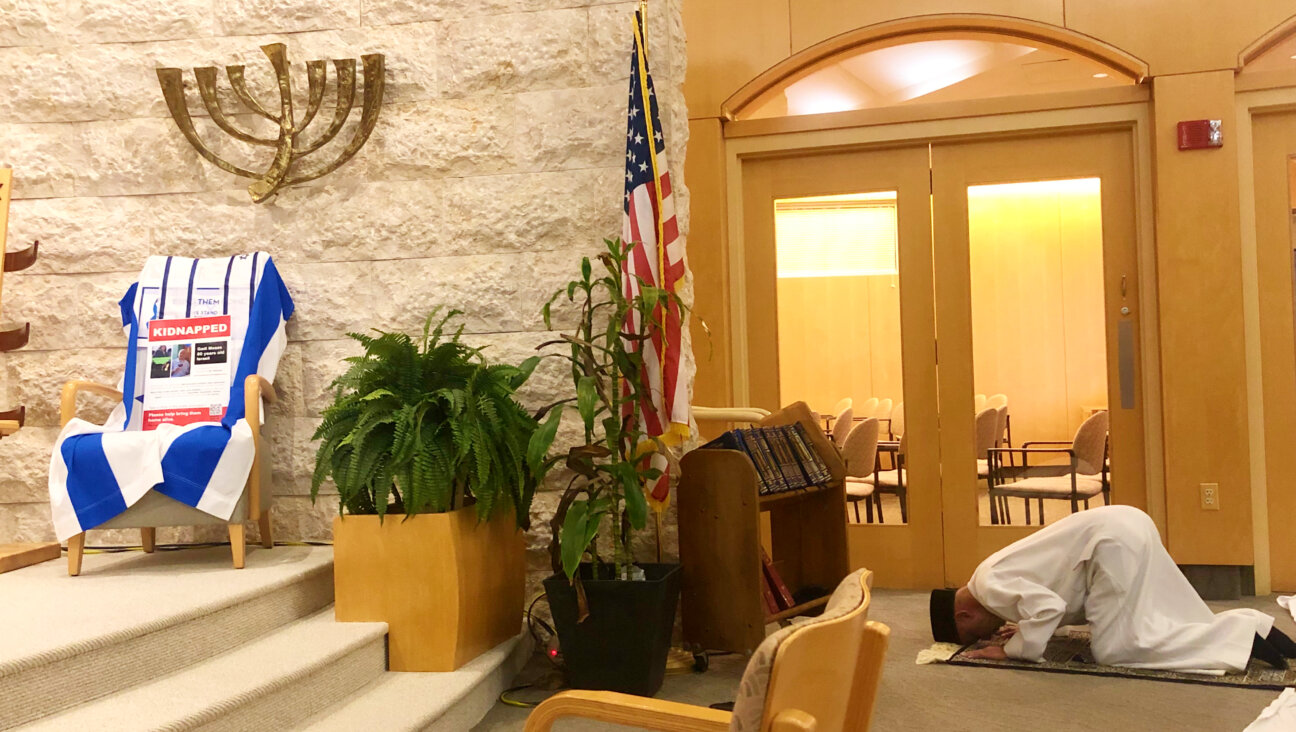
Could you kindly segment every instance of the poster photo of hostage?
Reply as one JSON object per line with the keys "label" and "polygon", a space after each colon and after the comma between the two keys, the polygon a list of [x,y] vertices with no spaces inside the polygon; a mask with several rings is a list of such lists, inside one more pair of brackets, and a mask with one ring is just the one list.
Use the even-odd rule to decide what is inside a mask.
{"label": "poster photo of hostage", "polygon": [[173,371],[172,361],[173,350],[171,346],[165,345],[161,345],[154,348],[152,351],[150,371],[149,377],[154,379],[170,377]]}
{"label": "poster photo of hostage", "polygon": [[170,370],[170,377],[181,377],[189,375],[192,367],[193,357],[192,355],[193,351],[192,344],[182,344],[176,347]]}

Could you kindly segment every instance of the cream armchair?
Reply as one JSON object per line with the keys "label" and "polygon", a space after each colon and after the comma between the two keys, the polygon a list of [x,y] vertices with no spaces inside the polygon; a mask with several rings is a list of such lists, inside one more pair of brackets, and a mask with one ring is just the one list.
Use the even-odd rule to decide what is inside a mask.
{"label": "cream armchair", "polygon": [[[260,529],[261,545],[267,549],[273,546],[270,516],[271,503],[269,462],[262,437],[261,412],[262,398],[268,403],[276,402],[276,393],[272,384],[260,375],[252,374],[244,382],[245,415],[253,436],[255,456],[246,486],[229,523],[152,490],[125,511],[94,529],[140,528],[143,550],[150,553],[155,549],[156,527],[219,524],[228,525],[234,567],[240,569],[245,566],[245,521],[256,521]],[[78,395],[84,392],[120,401],[122,393],[115,388],[87,381],[69,381],[62,388],[60,407],[60,424],[65,425],[76,415]],[[74,576],[80,573],[85,543],[85,532],[70,537],[68,544],[68,574]]]}
{"label": "cream armchair", "polygon": [[819,618],[774,632],[758,647],[744,671],[733,713],[680,703],[605,691],[571,691],[559,693],[541,703],[526,720],[526,732],[548,732],[556,721],[565,717],[579,717],[649,729],[689,732],[834,732],[838,730],[865,731],[869,727],[890,632],[886,625],[867,620],[872,574],[861,569],[844,579]]}

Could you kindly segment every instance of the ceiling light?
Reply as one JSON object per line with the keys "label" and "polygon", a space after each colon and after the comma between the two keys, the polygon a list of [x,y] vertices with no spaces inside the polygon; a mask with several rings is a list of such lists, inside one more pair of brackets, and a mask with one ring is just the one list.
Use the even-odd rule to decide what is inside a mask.
{"label": "ceiling light", "polygon": [[1093,78],[1097,79],[1101,79],[1108,78],[1108,74],[1104,72],[1101,72],[1093,74]]}

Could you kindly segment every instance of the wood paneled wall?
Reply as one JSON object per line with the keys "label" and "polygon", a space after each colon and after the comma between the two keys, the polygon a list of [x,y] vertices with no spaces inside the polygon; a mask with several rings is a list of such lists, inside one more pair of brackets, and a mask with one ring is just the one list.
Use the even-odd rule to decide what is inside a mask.
{"label": "wood paneled wall", "polygon": [[[1237,149],[1178,151],[1176,121],[1209,118],[1234,120],[1234,73],[1227,70],[1157,77],[1153,83],[1156,168],[1156,218],[1168,534],[1170,550],[1181,564],[1250,564],[1253,560],[1245,350],[1243,327],[1241,252]],[[1202,482],[1219,483],[1220,510],[1202,510],[1198,490]]]}
{"label": "wood paneled wall", "polygon": [[787,278],[777,280],[780,402],[804,401],[822,413],[827,413],[841,397],[850,397],[858,404],[871,397],[891,398],[895,404],[903,400],[898,277],[889,275],[846,277]]}
{"label": "wood paneled wall", "polygon": [[[1163,435],[1168,542],[1177,561],[1194,564],[1250,564],[1253,558],[1246,370],[1243,331],[1238,188],[1233,71],[1242,50],[1296,13],[1289,0],[1255,0],[1247,4],[1106,0],[888,0],[866,3],[828,0],[715,0],[684,5],[689,57],[685,91],[691,120],[718,118],[722,101],[763,70],[804,48],[868,24],[928,13],[981,13],[1014,16],[1061,26],[1106,42],[1148,62],[1153,81],[1155,136],[1151,161],[1156,200],[1139,202],[1144,211],[1155,208],[1156,274],[1159,291]],[[1174,146],[1175,122],[1203,118],[1225,119],[1225,147],[1217,150],[1181,152]],[[693,211],[725,209],[725,190],[695,182],[693,146],[723,145],[722,124],[695,133],[685,169],[691,185]],[[1222,508],[1218,511],[1201,510],[1198,485],[1203,482],[1221,483]],[[727,383],[730,371],[699,380],[699,398]],[[721,286],[698,289],[698,300],[727,301],[730,293]],[[723,273],[693,266],[699,283],[717,283]],[[699,262],[698,247],[724,245],[692,241],[690,257]],[[728,347],[727,341],[716,340],[716,350]],[[1275,407],[1296,410],[1296,403]]]}

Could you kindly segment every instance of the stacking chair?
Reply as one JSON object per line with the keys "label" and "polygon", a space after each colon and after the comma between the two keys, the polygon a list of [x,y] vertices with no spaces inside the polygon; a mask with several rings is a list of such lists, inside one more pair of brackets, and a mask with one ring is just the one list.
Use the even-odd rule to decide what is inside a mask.
{"label": "stacking chair", "polygon": [[[990,495],[992,523],[1011,523],[1007,499],[1013,497],[1024,498],[1026,522],[1030,524],[1030,500],[1035,499],[1038,505],[1040,525],[1044,524],[1043,498],[1069,500],[1073,514],[1080,509],[1080,502],[1089,509],[1089,500],[1102,493],[1105,505],[1110,505],[1110,485],[1107,462],[1109,416],[1105,410],[1094,414],[1082,423],[1070,443],[1053,441],[1030,441],[1017,448],[991,448],[990,453]],[[1069,457],[1068,463],[1030,465],[1030,459],[1049,455]],[[1008,455],[1020,459],[1018,466],[1003,463]]]}
{"label": "stacking chair", "polygon": [[872,498],[874,487],[871,478],[877,466],[877,449],[879,433],[879,419],[870,418],[856,424],[847,437],[842,449],[842,457],[845,464],[845,487],[847,500],[854,505],[855,519],[856,523],[860,523],[859,501],[865,502],[868,522],[873,523],[873,507]]}
{"label": "stacking chair", "polygon": [[998,435],[998,427],[1000,423],[1000,410],[988,406],[976,415],[974,432],[975,438],[974,446],[977,464],[977,475],[979,479],[988,479],[990,474],[989,451],[997,445]]}
{"label": "stacking chair", "polygon": [[889,434],[889,425],[894,401],[890,398],[882,398],[871,413],[866,412],[863,416],[866,418],[871,417],[877,417],[882,424],[880,426],[885,428]]}
{"label": "stacking chair", "polygon": [[866,619],[870,600],[871,572],[860,569],[844,579],[830,599],[823,614],[814,620],[780,629],[765,639],[746,665],[732,713],[694,705],[605,691],[565,691],[548,698],[532,711],[525,725],[526,732],[548,732],[559,718],[575,717],[669,732],[809,732],[863,732],[869,729],[890,631],[887,626]]}
{"label": "stacking chair", "polygon": [[871,397],[864,401],[856,413],[863,420],[876,415],[880,401],[877,397]]}
{"label": "stacking chair", "polygon": [[889,433],[892,440],[901,438],[905,432],[904,402],[899,402],[893,409],[890,416]]}
{"label": "stacking chair", "polygon": [[987,399],[986,395],[982,394],[974,394],[974,413],[978,413],[984,409]]}
{"label": "stacking chair", "polygon": [[833,442],[839,449],[843,447],[846,439],[852,429],[853,423],[854,410],[848,406],[844,410],[837,414],[834,420],[831,434]]}
{"label": "stacking chair", "polygon": [[[1012,447],[1011,436],[1011,421],[1010,416],[1007,410],[1008,404],[1008,399],[1006,395],[1001,393],[990,396],[985,401],[985,408],[994,408],[1003,410],[1002,417],[1002,424],[1000,430],[1000,441],[1006,440],[1006,446]],[[1005,446],[997,444],[996,446]]]}
{"label": "stacking chair", "polygon": [[907,524],[907,472],[905,466],[905,457],[907,450],[907,436],[902,436],[893,457],[894,461],[894,467],[886,470],[878,469],[872,477],[865,479],[874,483],[873,498],[879,523],[885,523],[881,498],[882,494],[892,494],[897,496],[900,506],[902,522]]}
{"label": "stacking chair", "polygon": [[[826,433],[833,434],[834,420],[839,415],[845,410],[853,406],[853,399],[849,397],[844,397],[836,403],[827,415],[824,415],[824,429]],[[815,418],[817,424],[820,416],[812,411],[812,414]]]}

